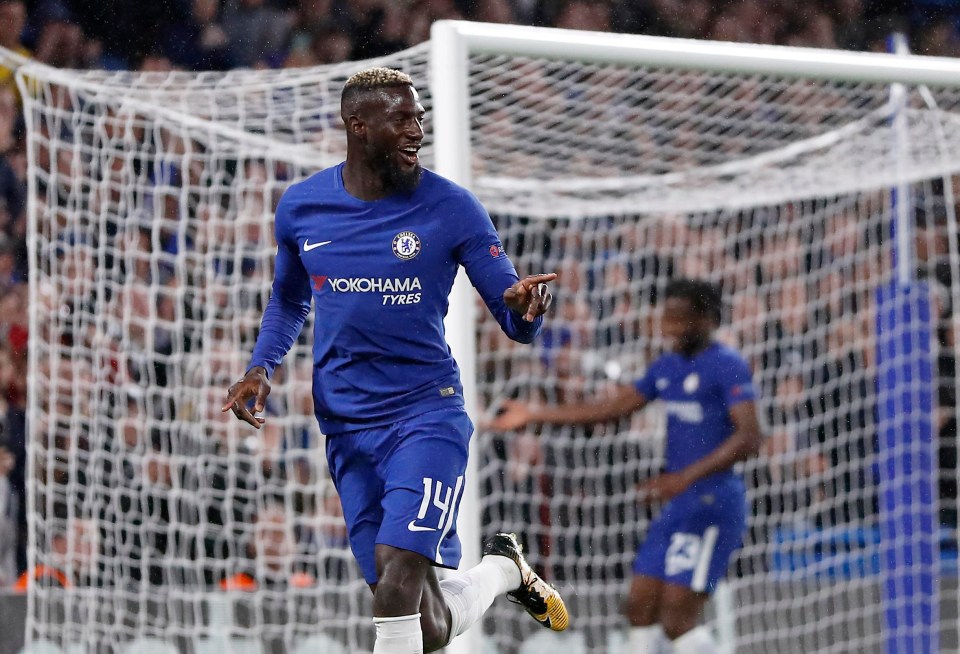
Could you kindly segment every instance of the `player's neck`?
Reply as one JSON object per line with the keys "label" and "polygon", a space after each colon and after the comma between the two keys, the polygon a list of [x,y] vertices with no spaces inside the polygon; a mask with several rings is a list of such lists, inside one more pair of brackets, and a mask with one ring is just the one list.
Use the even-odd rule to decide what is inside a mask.
{"label": "player's neck", "polygon": [[711,334],[696,342],[689,344],[678,352],[686,358],[693,358],[700,354],[711,346],[713,342],[713,338]]}
{"label": "player's neck", "polygon": [[345,190],[352,196],[360,200],[368,202],[380,200],[394,194],[396,191],[383,176],[369,167],[361,160],[348,156],[343,169],[342,175]]}

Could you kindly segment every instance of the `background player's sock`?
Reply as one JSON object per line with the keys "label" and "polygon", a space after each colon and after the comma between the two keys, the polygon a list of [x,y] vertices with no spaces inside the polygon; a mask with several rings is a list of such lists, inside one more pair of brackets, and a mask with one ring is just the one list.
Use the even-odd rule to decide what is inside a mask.
{"label": "background player's sock", "polygon": [[665,638],[661,625],[657,624],[643,627],[630,627],[628,635],[628,647],[626,651],[627,654],[660,654]]}
{"label": "background player's sock", "polygon": [[478,565],[462,573],[458,573],[440,581],[441,591],[451,614],[451,626],[450,641],[478,621],[497,596],[519,587],[521,581],[519,569],[511,559],[501,556],[485,556]]}
{"label": "background player's sock", "polygon": [[708,628],[704,626],[700,626],[689,631],[678,638],[672,641],[674,654],[719,654],[720,651]]}
{"label": "background player's sock", "polygon": [[376,629],[376,638],[373,654],[423,654],[423,641],[420,623],[420,613],[414,615],[394,617],[374,617],[373,621]]}

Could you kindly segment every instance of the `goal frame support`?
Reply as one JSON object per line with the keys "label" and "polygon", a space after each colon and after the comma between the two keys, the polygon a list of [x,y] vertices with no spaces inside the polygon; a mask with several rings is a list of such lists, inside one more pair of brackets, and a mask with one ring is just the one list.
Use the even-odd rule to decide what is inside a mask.
{"label": "goal frame support", "polygon": [[[469,55],[474,54],[504,54],[585,62],[673,68],[698,71],[896,85],[960,87],[960,60],[904,54],[888,54],[690,40],[459,21],[437,21],[431,28],[430,73],[437,172],[468,188],[472,187],[469,97]],[[911,544],[901,539],[881,543],[886,629],[892,632],[898,625],[888,622],[897,610],[920,616],[919,637],[925,642],[937,642],[936,624],[928,608],[936,601],[936,587],[919,578],[913,583],[903,583],[902,562],[915,560]],[[477,421],[475,310],[474,293],[461,274],[455,285],[446,322],[447,337],[462,370],[466,406],[472,418]],[[467,487],[461,508],[459,532],[464,545],[464,566],[470,566],[478,560],[479,522],[476,457],[471,456]],[[877,428],[878,434],[895,434],[904,421],[929,424],[928,402],[920,401],[900,406],[909,413],[905,417],[881,409]],[[929,498],[897,494],[898,513],[904,520],[935,529],[929,522]],[[447,650],[456,654],[480,654],[479,634],[462,637]],[[930,341],[911,347],[909,365],[929,369]],[[898,375],[888,393],[909,394],[910,376]],[[935,461],[933,438],[921,439],[922,459]],[[884,478],[884,484],[902,484],[908,481],[891,466],[893,478]],[[884,331],[898,328],[896,312],[888,312]],[[885,634],[886,651],[897,651],[896,635]],[[928,328],[913,338],[932,338]],[[919,482],[933,489],[934,477]],[[927,476],[937,474],[930,466],[925,466]],[[522,276],[533,271],[518,271]]]}

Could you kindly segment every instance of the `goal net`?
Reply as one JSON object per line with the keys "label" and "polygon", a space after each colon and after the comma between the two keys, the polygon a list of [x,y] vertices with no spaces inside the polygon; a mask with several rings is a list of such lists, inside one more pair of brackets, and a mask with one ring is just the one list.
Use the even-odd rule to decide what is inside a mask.
{"label": "goal net", "polygon": [[[25,102],[31,182],[30,562],[64,572],[67,588],[42,575],[29,592],[28,638],[71,652],[181,651],[190,652],[370,652],[370,595],[351,558],[311,407],[309,329],[277,372],[262,434],[218,412],[227,387],[244,370],[269,292],[273,252],[272,211],[286,186],[345,156],[338,111],[340,86],[350,73],[377,62],[412,74],[428,112],[424,159],[430,167],[436,154],[430,115],[438,85],[467,82],[471,186],[491,213],[520,274],[557,270],[556,305],[534,347],[513,345],[482,311],[475,326],[478,423],[507,398],[554,402],[596,396],[637,377],[665,346],[657,328],[662,292],[672,276],[705,277],[723,286],[726,316],[718,337],[738,347],[753,366],[769,434],[760,456],[742,467],[749,486],[750,530],[708,617],[723,644],[740,652],[882,652],[894,642],[957,644],[955,574],[941,576],[956,559],[956,427],[953,310],[958,300],[954,181],[960,170],[960,92],[957,88],[895,85],[789,74],[719,72],[659,64],[478,50],[468,56],[466,80],[431,79],[429,43],[382,60],[297,70],[188,74],[76,72],[23,63],[16,72]],[[498,600],[482,625],[488,651],[527,654],[561,646],[573,652],[619,652],[626,624],[620,613],[636,548],[656,510],[638,505],[634,487],[660,468],[665,421],[655,405],[628,420],[585,428],[553,427],[475,436],[481,534],[517,531],[533,565],[562,590],[572,611],[571,632],[557,637],[538,628],[514,606]],[[536,37],[564,44],[570,33],[536,30]]]}

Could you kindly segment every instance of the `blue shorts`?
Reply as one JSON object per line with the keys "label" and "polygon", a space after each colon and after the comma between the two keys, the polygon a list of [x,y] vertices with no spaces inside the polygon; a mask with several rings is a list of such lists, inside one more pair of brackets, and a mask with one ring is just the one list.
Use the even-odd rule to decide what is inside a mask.
{"label": "blue shorts", "polygon": [[639,546],[633,569],[634,574],[649,576],[671,583],[687,587],[694,591],[711,593],[720,579],[725,577],[731,555],[741,546],[746,529],[746,500],[742,482],[725,484],[705,490],[690,490],[679,495],[665,505],[658,517],[651,522],[645,541]]}
{"label": "blue shorts", "polygon": [[461,557],[461,547],[456,528],[457,513],[464,488],[469,442],[474,427],[462,407],[429,412],[401,422],[376,428],[349,432],[328,437],[326,449],[330,472],[340,497],[351,548],[367,583],[373,584],[378,581],[374,552],[376,543],[420,553],[439,567],[457,568]]}

